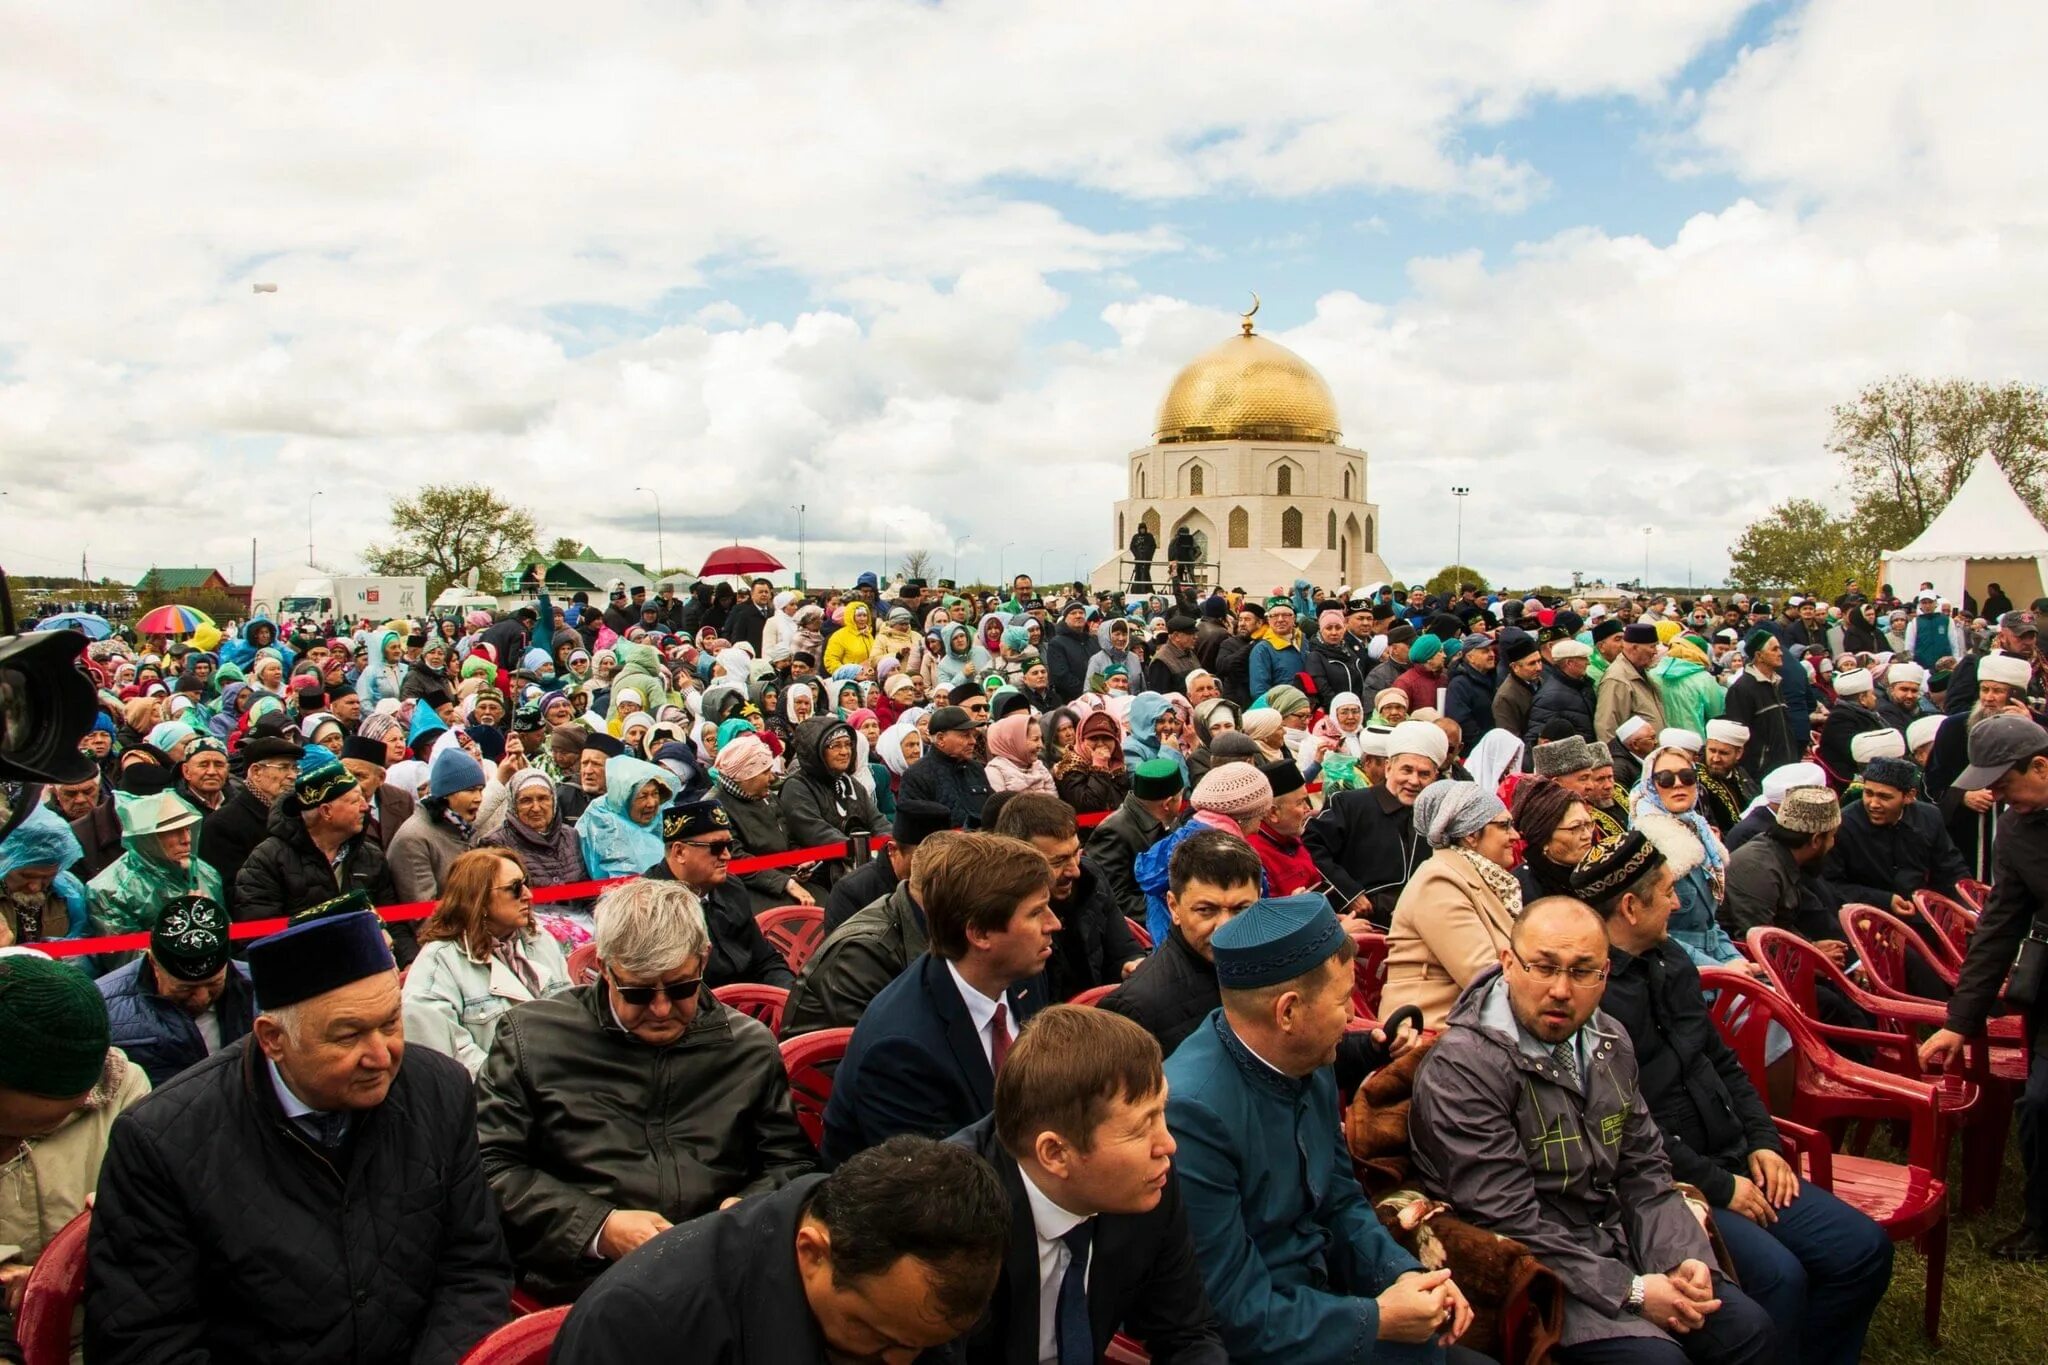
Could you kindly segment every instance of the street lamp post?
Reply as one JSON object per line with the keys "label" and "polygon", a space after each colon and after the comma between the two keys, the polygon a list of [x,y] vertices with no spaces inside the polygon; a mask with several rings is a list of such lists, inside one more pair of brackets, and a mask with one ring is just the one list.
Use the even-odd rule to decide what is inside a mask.
{"label": "street lamp post", "polygon": [[882,546],[881,565],[879,577],[885,587],[889,580],[888,559],[888,533],[891,526],[885,522],[882,529]]}
{"label": "street lamp post", "polygon": [[658,580],[666,570],[663,522],[660,498],[657,491],[647,486],[636,486],[635,491],[647,491],[654,500],[657,519],[657,565],[654,577]]}
{"label": "street lamp post", "polygon": [[798,587],[806,586],[805,559],[805,513],[807,504],[789,505],[791,509],[797,512],[797,535],[799,548]]}
{"label": "street lamp post", "polygon": [[1644,537],[1644,561],[1641,585],[1642,591],[1647,595],[1648,587],[1650,540],[1654,527],[1646,525],[1642,528]]}
{"label": "street lamp post", "polygon": [[[1454,561],[1454,566],[1458,571],[1453,578],[1462,577],[1463,564],[1462,553],[1462,510],[1464,501],[1471,492],[1470,486],[1452,486],[1450,491],[1457,501],[1456,535]],[[1453,584],[1453,593],[1457,588],[1457,584]]]}
{"label": "street lamp post", "polygon": [[310,567],[314,566],[313,505],[313,500],[323,495],[324,490],[315,490],[308,496],[308,516],[307,520],[308,548],[307,562]]}

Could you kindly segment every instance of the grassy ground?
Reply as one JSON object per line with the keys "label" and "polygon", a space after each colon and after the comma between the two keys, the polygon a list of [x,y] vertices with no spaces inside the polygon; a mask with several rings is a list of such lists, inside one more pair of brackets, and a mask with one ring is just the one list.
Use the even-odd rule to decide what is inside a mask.
{"label": "grassy ground", "polygon": [[[1938,1359],[1980,1365],[2041,1365],[2048,1357],[2048,1265],[2018,1266],[1990,1259],[1983,1249],[2019,1225],[2022,1177],[2015,1150],[2009,1142],[1996,1207],[1987,1213],[1951,1221],[1942,1322],[1943,1345],[1938,1352],[1929,1346],[1920,1328],[1925,1287],[1925,1259],[1908,1244],[1898,1244],[1893,1282],[1873,1324],[1864,1358],[1879,1365],[1901,1365]],[[1950,1173],[1951,1192],[1960,1187],[1960,1158]],[[1881,1136],[1871,1154],[1885,1155]]]}

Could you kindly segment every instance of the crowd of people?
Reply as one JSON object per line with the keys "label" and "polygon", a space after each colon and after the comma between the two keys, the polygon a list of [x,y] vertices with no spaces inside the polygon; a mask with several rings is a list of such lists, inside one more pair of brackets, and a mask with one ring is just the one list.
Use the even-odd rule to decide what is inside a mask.
{"label": "crowd of people", "polygon": [[[1788,1159],[1754,1078],[1716,1030],[1702,970],[1771,977],[1743,951],[1750,929],[1785,929],[1852,971],[1838,911],[1867,903],[1926,933],[1914,895],[1993,885],[1959,977],[1915,971],[1914,992],[1946,1002],[1948,1026],[1919,1044],[1926,1065],[1952,1064],[1988,1024],[2022,943],[2048,940],[2048,675],[2031,608],[1976,621],[1936,595],[1586,601],[1390,587],[1204,593],[1176,572],[1165,596],[859,580],[848,593],[703,585],[422,622],[244,621],[172,641],[117,634],[81,657],[99,695],[84,781],[53,784],[0,841],[0,1267],[11,1322],[37,1254],[73,1215],[93,1210],[79,1344],[84,1361],[455,1362],[523,1305],[572,1305],[552,1356],[561,1365],[634,1361],[664,1337],[704,1361],[1096,1361],[1119,1331],[1167,1362],[1452,1359],[1499,1304],[1416,1252],[1406,1199],[1514,1239],[1566,1292],[1555,1358],[1566,1362],[1856,1360],[1893,1265],[1885,1233]],[[1406,1189],[1367,1194],[1342,1117],[1366,1080],[1413,1067]],[[2048,1009],[2033,1007],[2034,1066],[2018,1104],[2028,1217],[1999,1253],[2048,1259]],[[780,1042],[850,1028],[820,1114],[798,1104]],[[823,938],[794,961],[762,932],[761,911],[812,906]],[[1381,1022],[1354,1020],[1354,957],[1384,939]],[[1815,1008],[1830,1024],[1869,1025],[1853,998],[1822,983]],[[716,993],[770,987],[778,1031]]]}

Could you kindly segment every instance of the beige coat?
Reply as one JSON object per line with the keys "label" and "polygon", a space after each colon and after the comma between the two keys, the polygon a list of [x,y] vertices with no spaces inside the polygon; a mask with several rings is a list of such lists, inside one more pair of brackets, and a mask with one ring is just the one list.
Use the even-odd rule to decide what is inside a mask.
{"label": "beige coat", "polygon": [[1414,1004],[1423,1012],[1425,1029],[1441,1029],[1461,991],[1484,970],[1498,964],[1500,949],[1507,944],[1514,923],[1508,909],[1463,854],[1454,849],[1437,849],[1409,881],[1397,902],[1390,925],[1386,976],[1380,1013],[1383,1019],[1405,1004]]}
{"label": "beige coat", "polygon": [[[86,1198],[95,1190],[114,1118],[149,1094],[148,1076],[118,1049],[110,1047],[102,1077],[84,1105],[48,1136],[30,1141],[0,1163],[0,1264],[32,1264],[50,1239],[85,1207]],[[14,1317],[0,1304],[0,1339],[14,1341]]]}
{"label": "beige coat", "polygon": [[1594,720],[1596,737],[1602,744],[1612,740],[1619,726],[1638,714],[1648,721],[1654,731],[1660,731],[1667,725],[1662,695],[1652,681],[1624,657],[1617,655],[1607,669],[1599,685]]}

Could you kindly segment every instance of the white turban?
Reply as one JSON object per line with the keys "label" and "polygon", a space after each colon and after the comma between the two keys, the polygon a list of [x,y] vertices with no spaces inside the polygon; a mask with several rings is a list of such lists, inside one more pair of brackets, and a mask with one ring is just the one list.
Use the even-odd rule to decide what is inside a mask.
{"label": "white turban", "polygon": [[2025,688],[2031,679],[2031,669],[2026,661],[2016,656],[1993,652],[1983,657],[1979,664],[1978,676],[1980,682],[1997,682],[2016,688]]}
{"label": "white turban", "polygon": [[1892,757],[1905,757],[1907,750],[1905,738],[1896,729],[1887,728],[1860,733],[1851,740],[1851,750],[1854,761],[1860,765],[1877,758]]}
{"label": "white turban", "polygon": [[1874,681],[1870,672],[1866,669],[1858,667],[1842,670],[1835,679],[1834,686],[1836,693],[1840,696],[1858,696],[1871,693],[1874,688]]}
{"label": "white turban", "polygon": [[1659,732],[1658,742],[1659,748],[1674,748],[1696,754],[1702,750],[1704,741],[1695,731],[1682,727],[1668,727]]}
{"label": "white turban", "polygon": [[1745,815],[1765,805],[1775,806],[1782,802],[1785,793],[1796,788],[1826,786],[1828,780],[1825,771],[1817,764],[1810,762],[1797,762],[1774,769],[1764,775],[1761,784],[1761,795],[1745,809]]}
{"label": "white turban", "polygon": [[1947,718],[1942,715],[1927,715],[1914,720],[1907,729],[1906,737],[1909,750],[1916,751],[1926,745],[1933,743],[1942,723]]}
{"label": "white turban", "polygon": [[1361,743],[1361,756],[1384,758],[1388,757],[1388,743],[1392,732],[1390,727],[1368,725],[1364,727]]}
{"label": "white turban", "polygon": [[1911,683],[1924,686],[1927,680],[1927,671],[1916,663],[1908,661],[1899,661],[1891,664],[1886,671],[1885,679],[1888,686],[1903,683]]}
{"label": "white turban", "polygon": [[1410,755],[1425,757],[1438,767],[1442,767],[1448,756],[1448,740],[1443,730],[1431,722],[1408,720],[1393,727],[1386,742],[1388,758]]}
{"label": "white turban", "polygon": [[1708,722],[1706,729],[1706,739],[1734,746],[1746,745],[1751,735],[1749,728],[1741,723],[1717,718]]}
{"label": "white turban", "polygon": [[1617,727],[1616,736],[1625,743],[1631,739],[1637,734],[1649,728],[1649,722],[1643,717],[1639,715],[1632,715]]}

